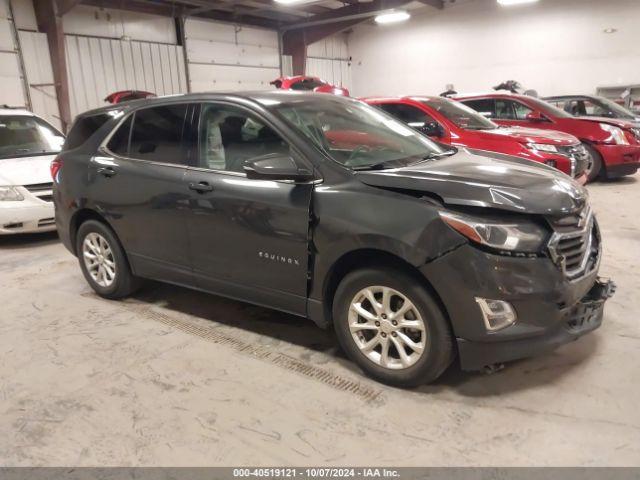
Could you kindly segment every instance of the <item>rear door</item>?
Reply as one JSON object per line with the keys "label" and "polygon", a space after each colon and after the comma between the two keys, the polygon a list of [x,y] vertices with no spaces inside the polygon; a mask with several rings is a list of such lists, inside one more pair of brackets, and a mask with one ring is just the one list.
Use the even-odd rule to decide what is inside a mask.
{"label": "rear door", "polygon": [[187,104],[170,104],[139,109],[124,119],[99,154],[92,159],[90,169],[91,197],[96,209],[103,213],[116,231],[126,250],[134,271],[138,274],[178,282],[185,281],[189,276],[188,239],[186,233],[185,213],[188,209],[189,195],[184,183],[188,162],[188,150],[185,143],[184,135],[188,116],[193,108]]}
{"label": "rear door", "polygon": [[243,171],[244,162],[248,159],[268,154],[290,155],[298,162],[305,163],[284,138],[270,126],[268,120],[243,107],[222,103],[202,103],[195,125],[198,132],[197,165],[187,171],[186,180],[189,187],[189,209],[185,217],[190,241],[194,273],[203,289],[303,315],[306,307],[310,209],[313,184],[248,179]]}

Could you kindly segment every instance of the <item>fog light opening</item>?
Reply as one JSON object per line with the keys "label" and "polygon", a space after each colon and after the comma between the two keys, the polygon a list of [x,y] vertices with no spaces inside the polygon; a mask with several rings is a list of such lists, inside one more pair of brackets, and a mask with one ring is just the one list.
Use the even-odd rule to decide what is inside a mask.
{"label": "fog light opening", "polygon": [[515,323],[517,316],[514,309],[510,303],[498,300],[487,299],[476,297],[475,299],[479,306],[482,313],[486,329],[490,332],[494,332],[505,328]]}

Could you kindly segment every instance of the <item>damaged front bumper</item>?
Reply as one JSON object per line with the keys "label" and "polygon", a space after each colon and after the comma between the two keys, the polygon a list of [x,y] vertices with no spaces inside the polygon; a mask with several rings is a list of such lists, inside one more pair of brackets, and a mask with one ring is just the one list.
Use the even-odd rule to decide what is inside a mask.
{"label": "damaged front bumper", "polygon": [[576,304],[562,313],[562,320],[555,327],[542,335],[514,340],[497,342],[477,342],[457,339],[458,350],[460,356],[462,370],[479,370],[489,365],[525,358],[537,355],[571,342],[600,327],[603,318],[604,302],[615,293],[615,283],[609,280],[599,278],[588,293]]}
{"label": "damaged front bumper", "polygon": [[[615,292],[615,285],[609,280],[598,278],[597,268],[579,278],[571,280],[547,257],[519,258],[496,255],[476,248],[470,245],[465,245],[421,267],[421,271],[436,291],[445,307],[456,339],[461,367],[465,370],[480,370],[489,365],[533,356],[574,340],[599,327],[602,322],[604,302]],[[490,331],[486,326],[482,312],[476,301],[478,297],[506,302],[511,306],[517,317],[514,323],[496,331]]]}

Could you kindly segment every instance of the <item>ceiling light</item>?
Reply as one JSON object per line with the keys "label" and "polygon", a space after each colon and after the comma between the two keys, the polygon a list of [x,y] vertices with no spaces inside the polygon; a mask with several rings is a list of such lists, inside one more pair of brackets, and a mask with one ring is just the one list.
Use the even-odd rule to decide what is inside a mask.
{"label": "ceiling light", "polygon": [[500,5],[509,6],[522,4],[531,3],[537,2],[539,0],[497,0],[497,1]]}
{"label": "ceiling light", "polygon": [[412,16],[408,12],[403,10],[397,11],[392,11],[381,14],[375,17],[375,22],[379,24],[386,24],[399,22],[408,20]]}
{"label": "ceiling light", "polygon": [[615,28],[607,28],[603,30],[604,33],[609,34],[616,33],[617,31],[617,29]]}

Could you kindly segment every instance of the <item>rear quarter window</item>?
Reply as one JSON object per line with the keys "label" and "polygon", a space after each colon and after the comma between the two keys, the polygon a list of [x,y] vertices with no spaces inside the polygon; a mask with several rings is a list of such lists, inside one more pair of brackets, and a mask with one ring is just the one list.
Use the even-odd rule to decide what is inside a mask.
{"label": "rear quarter window", "polygon": [[113,118],[110,114],[104,113],[79,118],[73,125],[68,135],[63,148],[65,150],[72,150],[81,146],[96,132],[108,121]]}

